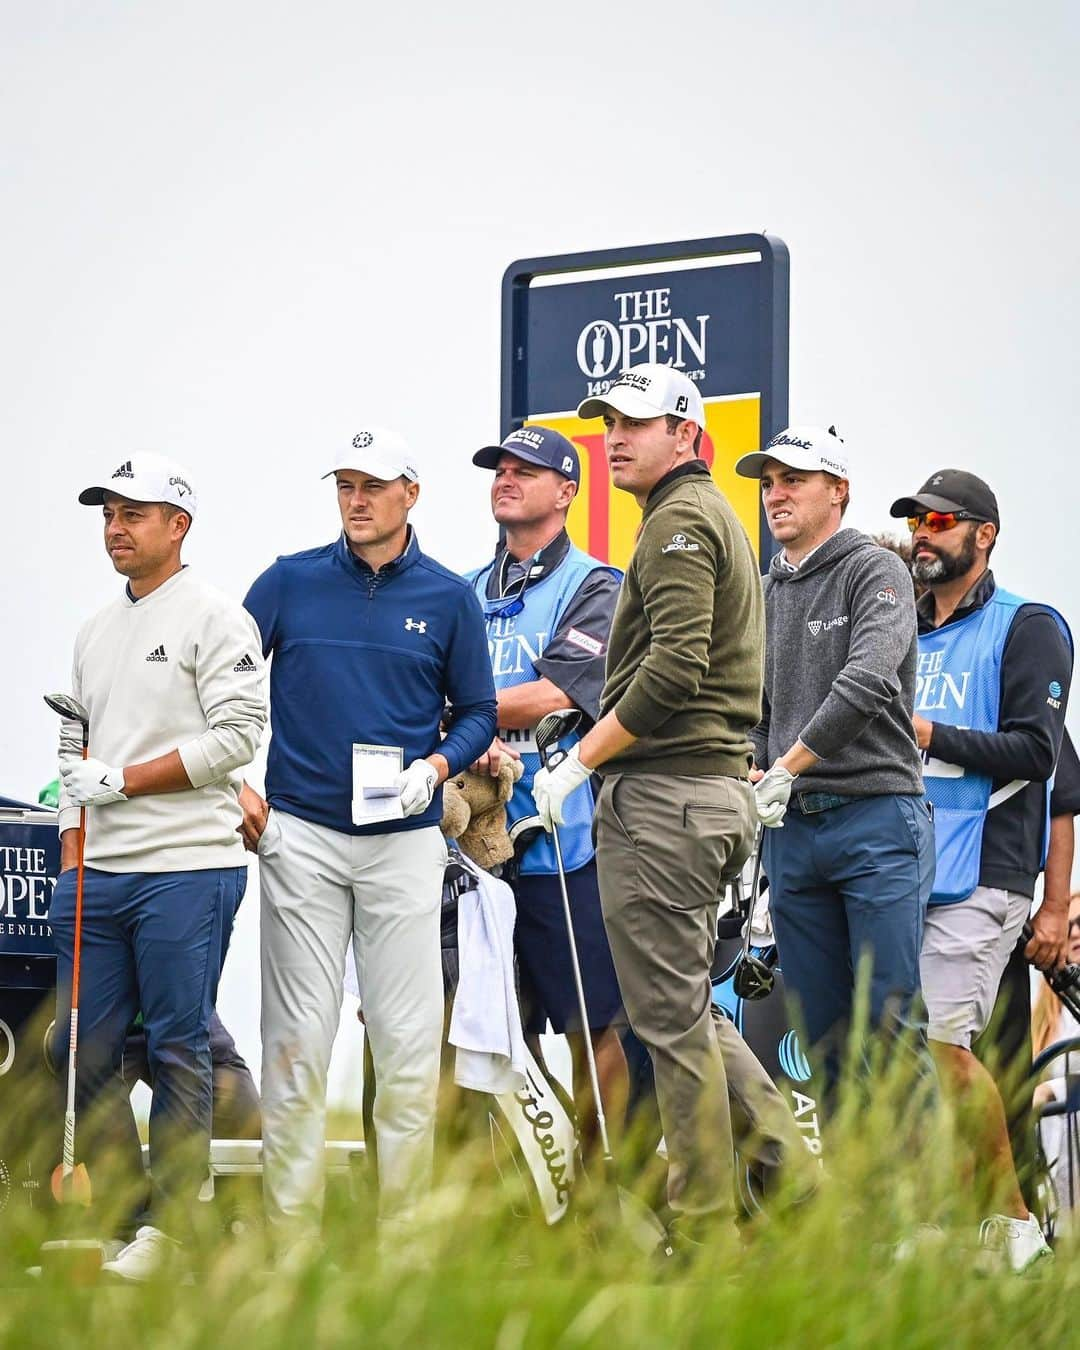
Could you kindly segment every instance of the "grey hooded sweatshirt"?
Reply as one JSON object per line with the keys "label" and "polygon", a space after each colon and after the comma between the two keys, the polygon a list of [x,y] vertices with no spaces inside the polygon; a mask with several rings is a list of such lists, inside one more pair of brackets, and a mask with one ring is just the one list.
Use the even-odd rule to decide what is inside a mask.
{"label": "grey hooded sweatshirt", "polygon": [[765,582],[766,646],[763,720],[751,734],[757,766],[766,769],[799,739],[821,760],[797,779],[793,791],[829,792],[851,796],[923,793],[922,764],[912,724],[917,648],[916,612],[911,578],[900,559],[855,529],[844,528],[828,539],[793,572],[776,555]]}

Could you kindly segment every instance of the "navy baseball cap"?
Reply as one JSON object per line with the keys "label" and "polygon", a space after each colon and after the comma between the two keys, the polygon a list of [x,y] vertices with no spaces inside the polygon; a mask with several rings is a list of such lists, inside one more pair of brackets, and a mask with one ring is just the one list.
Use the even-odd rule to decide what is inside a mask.
{"label": "navy baseball cap", "polygon": [[580,481],[580,464],[576,448],[568,439],[553,429],[531,423],[512,432],[499,445],[483,447],[474,454],[472,462],[482,468],[495,469],[502,453],[509,453],[524,461],[554,470],[578,485]]}

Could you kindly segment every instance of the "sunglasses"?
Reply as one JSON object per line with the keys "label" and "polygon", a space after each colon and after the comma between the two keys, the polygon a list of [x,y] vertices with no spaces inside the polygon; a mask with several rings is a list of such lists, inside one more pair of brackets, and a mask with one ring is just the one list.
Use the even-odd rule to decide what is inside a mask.
{"label": "sunglasses", "polygon": [[965,512],[949,512],[927,511],[927,512],[907,517],[908,528],[913,533],[921,527],[925,527],[929,532],[936,534],[950,530],[962,521],[973,520],[977,517]]}
{"label": "sunglasses", "polygon": [[[487,623],[497,620],[515,617],[523,612],[525,605],[524,599],[519,596],[505,603],[505,597],[501,600],[493,602],[486,602],[484,616]],[[492,603],[498,607],[492,608]]]}

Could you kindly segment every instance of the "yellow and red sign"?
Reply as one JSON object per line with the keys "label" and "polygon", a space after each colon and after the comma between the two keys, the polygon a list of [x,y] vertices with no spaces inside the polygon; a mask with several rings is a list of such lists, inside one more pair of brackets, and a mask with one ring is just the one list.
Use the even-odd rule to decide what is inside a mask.
{"label": "yellow and red sign", "polygon": [[[554,428],[578,447],[581,464],[581,486],[569,513],[568,528],[574,543],[593,556],[624,569],[632,551],[642,512],[631,494],[614,488],[610,482],[605,455],[603,425],[599,419],[584,421],[574,415],[532,416],[527,421]],[[759,548],[760,513],[757,483],[734,474],[734,464],[740,456],[760,448],[760,398],[755,394],[705,400],[706,425],[700,452],[720,490],[724,492],[745,527],[755,551]]]}

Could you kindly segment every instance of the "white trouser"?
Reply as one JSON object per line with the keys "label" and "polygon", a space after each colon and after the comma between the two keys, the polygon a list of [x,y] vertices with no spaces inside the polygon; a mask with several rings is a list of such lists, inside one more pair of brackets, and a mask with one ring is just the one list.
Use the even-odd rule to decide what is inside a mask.
{"label": "white trouser", "polygon": [[443,1016],[443,995],[439,914],[447,847],[437,827],[370,836],[353,836],[274,810],[260,843],[262,1014],[262,1109],[264,1144],[264,1194],[269,1222],[292,1240],[318,1236],[323,1203],[326,1080],[333,1041],[339,1022],[346,950],[352,938],[377,1086],[374,1108],[380,1183],[379,1222],[405,1223],[430,1183]]}

